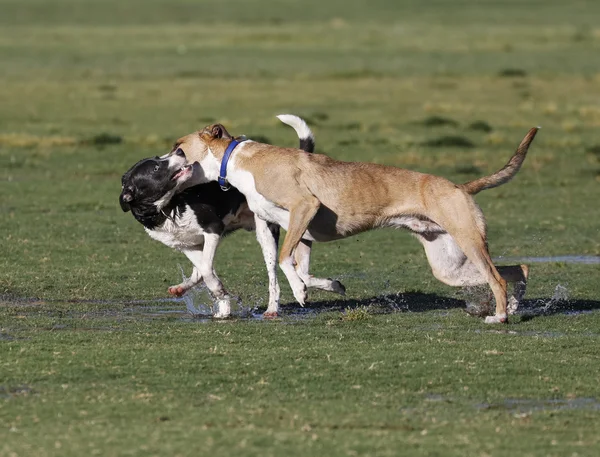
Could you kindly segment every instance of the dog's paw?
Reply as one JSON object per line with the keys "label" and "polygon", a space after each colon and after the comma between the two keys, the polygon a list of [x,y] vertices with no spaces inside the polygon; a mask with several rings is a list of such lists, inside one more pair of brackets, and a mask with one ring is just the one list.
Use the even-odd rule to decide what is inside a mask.
{"label": "dog's paw", "polygon": [[263,313],[263,318],[266,319],[274,319],[279,317],[279,316],[277,311],[265,311],[267,312]]}
{"label": "dog's paw", "polygon": [[492,316],[487,316],[485,319],[485,323],[488,324],[498,324],[502,323],[503,324],[508,323],[508,317],[506,314],[502,314],[498,315],[499,314]]}
{"label": "dog's paw", "polygon": [[183,296],[189,289],[185,287],[181,284],[175,286],[171,286],[167,289],[169,294],[174,296],[179,297]]}
{"label": "dog's paw", "polygon": [[304,306],[307,300],[308,296],[307,289],[306,285],[302,284],[300,287],[296,288],[293,290],[294,296],[299,304],[302,306]]}
{"label": "dog's paw", "polygon": [[345,296],[346,292],[346,288],[345,287],[341,282],[337,280],[333,280],[331,284],[332,292],[338,293],[339,295],[344,296]]}
{"label": "dog's paw", "polygon": [[229,297],[227,297],[216,301],[218,302],[215,303],[213,317],[219,319],[223,319],[229,317],[231,314],[231,306]]}

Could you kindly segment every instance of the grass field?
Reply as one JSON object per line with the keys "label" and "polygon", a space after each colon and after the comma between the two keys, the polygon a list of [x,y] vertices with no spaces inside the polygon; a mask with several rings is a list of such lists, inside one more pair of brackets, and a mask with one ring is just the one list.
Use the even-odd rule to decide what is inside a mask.
{"label": "grass field", "polygon": [[[366,160],[438,174],[462,183],[502,167],[530,126],[542,126],[515,181],[476,197],[488,219],[490,248],[493,257],[600,256],[600,91],[600,3],[588,1],[339,1],[52,0],[0,0],[0,456],[163,455],[258,456],[511,455],[595,456],[599,454],[600,366],[600,266],[558,262],[532,263],[525,312],[503,327],[491,327],[463,312],[465,295],[434,280],[420,245],[405,232],[383,230],[315,247],[311,269],[315,275],[337,277],[347,286],[347,301],[315,291],[307,313],[298,308],[281,274],[284,318],[271,322],[248,318],[217,322],[188,318],[184,302],[163,302],[168,286],[181,281],[180,265],[189,275],[190,266],[183,256],[148,238],[140,224],[119,209],[120,176],[138,159],[167,152],[173,140],[216,120],[233,132],[288,147],[297,143],[294,133],[273,116],[286,112],[304,116],[315,132],[318,151],[343,160]],[[219,276],[245,307],[260,312],[267,302],[266,272],[253,233],[235,233],[220,245],[216,266]]]}

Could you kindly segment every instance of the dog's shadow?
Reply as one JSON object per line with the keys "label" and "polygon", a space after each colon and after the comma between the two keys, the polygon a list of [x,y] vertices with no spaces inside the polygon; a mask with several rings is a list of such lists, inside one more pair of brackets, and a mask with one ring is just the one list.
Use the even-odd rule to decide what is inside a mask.
{"label": "dog's shadow", "polygon": [[[341,299],[309,301],[304,307],[295,302],[288,303],[282,306],[283,313],[328,312],[344,311],[364,307],[368,307],[379,313],[406,312],[426,312],[438,310],[463,309],[467,311],[467,302],[463,299],[416,291],[380,295],[357,299]],[[538,297],[523,300],[519,306],[517,313],[524,320],[530,320],[536,317],[561,314],[577,314],[589,312],[600,309],[600,300],[580,299],[559,299]]]}
{"label": "dog's shadow", "polygon": [[535,298],[523,300],[519,307],[518,313],[523,321],[530,320],[540,316],[545,316],[563,314],[580,314],[594,311],[600,309],[600,301],[587,299],[563,299],[559,300],[552,298]]}
{"label": "dog's shadow", "polygon": [[387,311],[392,312],[410,311],[411,312],[422,312],[436,310],[446,310],[456,308],[465,308],[465,301],[450,297],[446,297],[435,294],[415,291],[393,294],[385,294],[369,297],[356,299],[350,298],[346,299],[320,300],[310,301],[303,307],[297,303],[293,302],[283,305],[283,310],[290,313],[312,311],[324,312],[329,311],[341,311],[363,307],[369,307],[383,312]]}

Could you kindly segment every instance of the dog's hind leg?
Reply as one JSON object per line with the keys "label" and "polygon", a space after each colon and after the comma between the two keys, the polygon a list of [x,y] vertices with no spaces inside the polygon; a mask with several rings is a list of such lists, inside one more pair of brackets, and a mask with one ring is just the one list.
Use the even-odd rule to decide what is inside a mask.
{"label": "dog's hind leg", "polygon": [[336,280],[314,277],[309,272],[310,258],[312,245],[312,241],[302,239],[294,251],[295,268],[298,275],[309,288],[317,288],[323,290],[337,293],[343,296],[345,295],[345,287],[340,281]]}
{"label": "dog's hind leg", "polygon": [[255,215],[256,237],[261,247],[264,259],[267,269],[269,284],[269,301],[267,309],[264,314],[265,317],[274,317],[278,316],[279,306],[280,290],[277,278],[277,247],[279,235],[279,226],[275,224],[269,224]]}
{"label": "dog's hind leg", "polygon": [[[457,189],[446,193],[443,205],[438,204],[433,198],[429,206],[428,217],[442,228],[453,240],[446,239],[449,245],[454,243],[480,274],[488,284],[494,296],[496,304],[495,315],[486,317],[485,323],[504,323],[508,322],[507,305],[507,283],[495,267],[489,254],[486,239],[486,229],[482,212],[469,195]],[[458,265],[462,268],[469,267],[469,263],[464,266]],[[454,254],[456,258],[460,258],[459,254]],[[458,276],[468,276],[464,273]],[[477,278],[476,274],[473,279]]]}
{"label": "dog's hind leg", "polygon": [[507,283],[499,273],[493,264],[485,242],[483,239],[478,240],[465,236],[461,238],[460,232],[455,232],[454,236],[458,243],[464,251],[468,258],[485,278],[491,289],[496,302],[496,310],[495,315],[486,317],[485,323],[505,323],[508,321],[507,306]]}
{"label": "dog's hind leg", "polygon": [[[476,286],[486,284],[486,280],[477,267],[465,255],[452,237],[447,233],[416,233],[417,237],[423,246],[434,276],[441,281],[451,286],[464,287]],[[528,267],[525,265],[498,266],[496,268],[504,280],[513,285],[513,295],[509,298],[507,306],[508,314],[514,314],[525,294],[528,274]]]}
{"label": "dog's hind leg", "polygon": [[443,233],[428,233],[416,234],[424,249],[433,274],[440,281],[451,286],[462,287],[474,286],[486,284],[486,280],[479,270],[467,257],[460,248],[452,236],[445,232]]}
{"label": "dog's hind leg", "polygon": [[309,224],[316,214],[320,206],[319,200],[311,194],[299,195],[300,199],[295,202],[289,209],[289,223],[288,230],[279,255],[279,264],[287,279],[292,289],[294,296],[300,305],[304,305],[307,297],[307,286],[299,275],[294,266],[294,253],[304,234],[308,228]]}

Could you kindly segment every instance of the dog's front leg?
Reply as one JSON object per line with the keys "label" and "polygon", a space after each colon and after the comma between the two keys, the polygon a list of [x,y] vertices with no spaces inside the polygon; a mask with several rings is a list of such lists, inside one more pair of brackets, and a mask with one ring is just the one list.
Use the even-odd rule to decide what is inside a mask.
{"label": "dog's front leg", "polygon": [[220,240],[220,234],[205,234],[204,250],[195,249],[183,250],[184,254],[192,261],[199,274],[204,280],[206,286],[217,300],[214,312],[214,317],[219,318],[224,318],[229,316],[231,312],[230,302],[230,298],[220,280],[216,275],[213,268],[215,254]]}
{"label": "dog's front leg", "polygon": [[179,297],[183,296],[187,291],[202,281],[202,276],[197,266],[201,261],[203,246],[203,241],[202,244],[197,245],[192,249],[184,250],[182,251],[186,256],[192,262],[193,268],[191,276],[181,283],[177,285],[171,286],[167,289],[169,294]]}
{"label": "dog's front leg", "polygon": [[320,206],[320,201],[312,195],[305,196],[289,209],[289,223],[288,230],[279,257],[279,263],[282,270],[286,276],[296,299],[300,305],[304,305],[307,297],[307,286],[301,278],[295,268],[294,261],[294,252]]}
{"label": "dog's front leg", "polygon": [[255,215],[256,237],[261,247],[264,259],[267,269],[269,284],[269,300],[268,307],[264,314],[266,318],[277,317],[279,309],[280,290],[277,278],[277,249],[278,239],[269,226],[267,222]]}
{"label": "dog's front leg", "polygon": [[[190,289],[199,283],[203,279],[197,267],[194,264],[193,269],[191,276],[188,279],[181,283],[177,285],[171,286],[168,289],[168,293],[177,297],[181,297]],[[201,256],[201,250],[200,253]]]}

